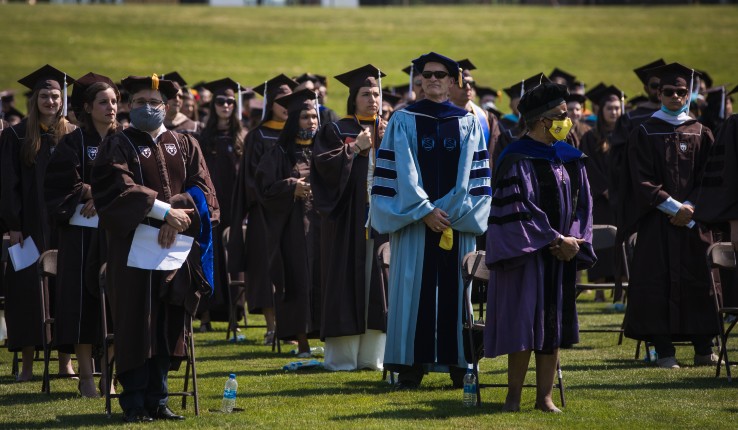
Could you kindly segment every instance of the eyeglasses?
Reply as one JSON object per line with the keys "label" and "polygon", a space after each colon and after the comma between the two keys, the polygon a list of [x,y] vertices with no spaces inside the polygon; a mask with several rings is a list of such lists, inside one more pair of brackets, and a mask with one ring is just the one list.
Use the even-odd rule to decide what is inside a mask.
{"label": "eyeglasses", "polygon": [[476,86],[475,81],[469,80],[465,80],[464,79],[463,84],[464,87],[469,86],[469,88],[474,89]]}
{"label": "eyeglasses", "polygon": [[232,105],[236,102],[235,98],[219,97],[218,96],[215,100],[215,105],[220,106]]}
{"label": "eyeglasses", "polygon": [[662,89],[662,94],[666,97],[671,97],[675,94],[679,97],[683,97],[687,95],[689,90],[681,88],[683,89],[675,89],[677,90],[671,89]]}
{"label": "eyeglasses", "polygon": [[164,101],[156,99],[150,99],[148,100],[141,98],[133,100],[132,100],[131,104],[134,106],[139,107],[143,106],[147,104],[153,108],[157,108],[161,107],[164,103]]}
{"label": "eyeglasses", "polygon": [[567,118],[568,116],[568,112],[567,113],[566,111],[559,114],[560,115],[544,116],[544,118],[554,120],[563,120]]}
{"label": "eyeglasses", "polygon": [[423,78],[427,79],[431,79],[431,77],[435,77],[437,79],[442,79],[448,76],[448,72],[444,71],[425,71],[421,74]]}

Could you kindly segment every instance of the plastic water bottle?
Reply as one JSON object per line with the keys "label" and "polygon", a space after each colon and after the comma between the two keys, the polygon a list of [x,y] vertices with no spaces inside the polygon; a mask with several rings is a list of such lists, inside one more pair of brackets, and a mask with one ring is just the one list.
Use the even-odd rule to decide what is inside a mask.
{"label": "plastic water bottle", "polygon": [[463,391],[463,405],[466,407],[471,407],[476,406],[477,400],[477,379],[472,367],[469,367],[466,374],[463,379],[464,384]]}
{"label": "plastic water bottle", "polygon": [[238,385],[235,374],[230,374],[228,379],[225,385],[223,396],[222,407],[221,411],[225,413],[231,413],[235,407],[236,397]]}

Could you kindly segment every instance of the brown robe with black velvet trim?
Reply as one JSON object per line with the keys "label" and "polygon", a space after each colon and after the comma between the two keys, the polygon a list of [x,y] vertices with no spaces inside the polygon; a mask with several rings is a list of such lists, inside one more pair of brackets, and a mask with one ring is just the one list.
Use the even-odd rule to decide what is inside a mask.
{"label": "brown robe with black velvet trim", "polygon": [[[56,247],[57,237],[54,224],[50,223],[44,199],[44,176],[49,159],[56,145],[53,134],[41,131],[41,143],[33,165],[28,166],[21,160],[20,151],[25,140],[27,119],[17,125],[4,130],[0,139],[0,162],[2,174],[2,180],[0,196],[0,215],[9,231],[21,231],[25,241],[30,235],[40,253]],[[6,318],[8,333],[8,347],[10,351],[17,351],[24,347],[35,347],[41,350],[43,342],[43,311],[36,266],[35,264],[17,272],[13,268],[12,264],[9,260],[4,275],[6,306]],[[49,286],[49,296],[54,297],[54,283],[52,279]],[[67,132],[71,132],[75,127],[69,124]],[[53,300],[50,313],[53,317]]]}
{"label": "brown robe with black velvet trim", "polygon": [[[144,366],[145,361],[155,355],[168,355],[175,358],[184,356],[184,330],[190,330],[191,317],[195,312],[201,295],[209,293],[210,288],[202,274],[199,247],[195,242],[186,262],[178,271],[154,271],[128,267],[127,261],[134,233],[139,224],[147,224],[158,228],[164,222],[147,217],[156,199],[169,203],[175,208],[195,208],[192,198],[186,191],[189,187],[198,187],[205,195],[213,224],[217,224],[219,213],[212,183],[198,143],[194,138],[169,131],[160,135],[155,142],[149,134],[132,127],[107,138],[103,143],[95,161],[91,181],[93,196],[100,219],[100,227],[106,231],[108,243],[107,282],[115,330],[116,362],[118,373]],[[193,223],[183,234],[196,237],[200,230],[200,217],[196,210],[191,216]]]}
{"label": "brown robe with black velvet trim", "polygon": [[[387,306],[386,301],[387,294],[382,286],[381,273],[374,257],[379,246],[388,241],[388,235],[380,235],[375,231],[370,231],[374,241],[371,260],[370,279],[366,280],[366,225],[368,209],[367,187],[368,155],[363,153],[354,157],[351,144],[364,127],[374,127],[374,121],[362,121],[359,125],[354,118],[345,118],[321,128],[314,145],[311,172],[311,182],[315,206],[322,217],[321,249],[322,303],[321,338],[364,334],[367,329],[386,331]],[[380,141],[374,141],[374,147],[379,148]],[[366,290],[369,286],[368,303]]]}
{"label": "brown robe with black velvet trim", "polygon": [[699,222],[692,228],[673,226],[668,216],[656,207],[670,197],[680,202],[696,201],[702,167],[706,162],[713,140],[712,131],[693,119],[676,127],[657,118],[650,118],[642,123],[631,135],[627,148],[627,172],[633,185],[622,193],[633,197],[627,202],[621,201],[623,222],[619,227],[619,235],[626,237],[635,230],[638,234],[631,267],[625,323],[625,335],[634,339],[649,340],[654,336],[669,336],[675,341],[686,340],[695,335],[714,335],[718,333],[717,317],[709,282],[710,273],[706,264],[705,253],[712,241],[711,231]]}

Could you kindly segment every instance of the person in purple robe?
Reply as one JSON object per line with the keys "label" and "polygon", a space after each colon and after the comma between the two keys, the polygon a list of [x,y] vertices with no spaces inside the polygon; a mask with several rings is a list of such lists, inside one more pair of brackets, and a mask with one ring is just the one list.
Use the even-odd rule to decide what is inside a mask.
{"label": "person in purple robe", "polygon": [[508,354],[508,390],[504,411],[519,411],[523,384],[532,350],[536,352],[536,409],[551,412],[561,412],[553,403],[551,395],[560,347],[578,343],[578,327],[575,303],[576,271],[591,267],[597,260],[592,250],[592,201],[584,162],[586,155],[564,141],[571,127],[565,101],[568,91],[565,86],[546,82],[525,93],[518,106],[527,131],[520,139],[508,145],[497,160],[492,179],[493,196],[487,234],[486,262],[490,270],[484,349],[486,358]]}

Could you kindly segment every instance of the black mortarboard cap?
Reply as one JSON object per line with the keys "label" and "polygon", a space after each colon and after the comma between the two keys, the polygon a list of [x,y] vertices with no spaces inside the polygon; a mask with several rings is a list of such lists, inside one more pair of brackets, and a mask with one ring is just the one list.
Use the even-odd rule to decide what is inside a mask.
{"label": "black mortarboard cap", "polygon": [[182,89],[186,87],[187,83],[179,73],[175,71],[173,71],[166,74],[161,75],[160,78],[161,79],[167,80],[171,81],[175,83],[179,86],[179,89]]}
{"label": "black mortarboard cap", "polygon": [[501,92],[497,90],[490,87],[478,86],[477,85],[475,89],[478,96],[478,97],[482,98],[488,95],[491,95],[495,97],[495,98],[499,98],[501,96]]}
{"label": "black mortarboard cap", "polygon": [[628,105],[632,106],[636,106],[641,103],[648,102],[649,98],[644,95],[639,95],[637,96],[629,99],[628,101]]}
{"label": "black mortarboard cap", "polygon": [[10,90],[8,90],[0,92],[0,100],[4,103],[8,103],[14,101],[14,91]]}
{"label": "black mortarboard cap", "polygon": [[523,88],[521,88],[521,81],[503,90],[511,99],[520,98],[522,93],[530,90],[542,84],[550,81],[546,75],[541,73],[529,77],[522,82]]}
{"label": "black mortarboard cap", "polygon": [[384,77],[386,75],[373,65],[369,64],[366,65],[342,74],[333,77],[351,89],[351,91],[355,91],[362,87],[368,87],[379,86],[379,76]]}
{"label": "black mortarboard cap", "polygon": [[226,95],[236,97],[239,89],[239,84],[231,79],[227,77],[222,79],[221,79],[202,84],[202,87],[208,90],[215,96],[221,96]]}
{"label": "black mortarboard cap", "polygon": [[699,72],[676,62],[646,70],[649,76],[657,76],[660,80],[660,85],[669,85],[690,87],[691,80],[695,77],[700,76]]}
{"label": "black mortarboard cap", "polygon": [[666,64],[663,59],[659,59],[655,61],[645,65],[639,67],[633,70],[638,77],[644,85],[647,85],[649,80],[652,75],[650,71],[652,69]]}
{"label": "black mortarboard cap", "polygon": [[549,80],[554,81],[558,78],[562,78],[565,82],[564,85],[570,86],[575,80],[576,76],[573,75],[558,68],[554,68],[552,72],[548,76]]}
{"label": "black mortarboard cap", "polygon": [[132,95],[139,91],[147,89],[151,89],[159,91],[163,96],[169,99],[174,97],[177,95],[178,89],[172,81],[160,79],[154,74],[151,76],[129,76],[121,81],[124,88]]}
{"label": "black mortarboard cap", "polygon": [[731,95],[735,93],[738,93],[738,86],[737,86],[732,89],[732,90],[727,93],[727,95]]}
{"label": "black mortarboard cap", "polygon": [[315,74],[309,73],[303,73],[303,74],[293,79],[300,84],[301,84],[307,81],[317,82],[324,86],[327,86],[327,77],[322,75]]}
{"label": "black mortarboard cap", "polygon": [[282,73],[253,88],[253,91],[267,98],[272,99],[277,95],[290,93],[293,89],[299,85],[299,84]]}
{"label": "black mortarboard cap", "polygon": [[517,107],[522,116],[527,119],[533,119],[553,108],[565,102],[566,97],[570,94],[566,86],[549,82],[546,82],[526,92],[521,99]]}
{"label": "black mortarboard cap", "polygon": [[412,62],[417,72],[421,74],[426,64],[430,62],[435,62],[443,64],[446,68],[451,77],[453,77],[459,81],[459,85],[461,85],[460,72],[459,64],[455,61],[443,55],[434,52],[430,52],[412,60]]}
{"label": "black mortarboard cap", "polygon": [[66,78],[66,85],[72,85],[75,81],[74,79],[63,72],[47,64],[18,81],[21,84],[33,91],[41,89],[52,89],[63,90],[65,83],[65,76]]}
{"label": "black mortarboard cap", "polygon": [[[407,74],[410,75],[411,73],[411,67],[413,66],[408,66],[404,68],[403,67],[402,71]],[[419,73],[417,69],[416,68],[413,72],[414,75],[418,75]]]}
{"label": "black mortarboard cap", "polygon": [[584,95],[578,94],[569,94],[565,99],[566,103],[573,102],[577,102],[581,104],[582,105],[584,105],[586,101],[586,97]]}
{"label": "black mortarboard cap", "polygon": [[303,89],[301,90],[275,100],[275,103],[285,107],[289,112],[293,112],[316,108],[316,95],[315,91],[308,89]]}
{"label": "black mortarboard cap", "polygon": [[602,81],[596,85],[588,90],[585,94],[585,97],[594,103],[598,104],[601,97],[604,92],[608,88]]}
{"label": "black mortarboard cap", "polygon": [[71,97],[71,105],[75,113],[83,109],[85,91],[92,85],[99,82],[107,83],[109,85],[117,92],[117,87],[111,79],[105,76],[90,72],[76,80]]}
{"label": "black mortarboard cap", "polygon": [[471,71],[472,70],[476,70],[476,66],[468,59],[462,59],[457,62],[459,68],[463,70],[467,70]]}
{"label": "black mortarboard cap", "polygon": [[392,94],[386,91],[383,91],[382,96],[383,101],[387,102],[394,107],[394,106],[398,104],[402,98],[403,97],[393,94]]}

